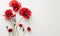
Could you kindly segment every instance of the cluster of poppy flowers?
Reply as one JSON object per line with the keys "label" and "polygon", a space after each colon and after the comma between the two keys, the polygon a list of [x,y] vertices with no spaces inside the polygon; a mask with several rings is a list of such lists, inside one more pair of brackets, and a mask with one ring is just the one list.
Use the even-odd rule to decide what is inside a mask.
{"label": "cluster of poppy flowers", "polygon": [[[31,11],[27,8],[23,7],[21,7],[21,3],[15,0],[12,0],[9,4],[10,8],[11,6],[13,10],[10,9],[8,9],[6,10],[4,16],[7,17],[5,18],[9,20],[10,19],[16,16],[16,15],[17,14],[13,14],[13,11],[16,13],[18,12],[19,14],[20,15],[25,18],[28,19],[29,19],[31,15]],[[12,28],[10,28],[9,27],[8,32],[12,32]],[[26,30],[31,31],[31,28],[29,27],[26,28],[28,29]],[[23,25],[21,24],[19,24],[19,27],[23,27]]]}
{"label": "cluster of poppy flowers", "polygon": [[[17,11],[19,14],[20,15],[27,19],[31,16],[31,11],[27,8],[23,7],[22,9],[21,7],[21,3],[17,1],[11,1],[9,4],[10,8],[11,6],[16,14]],[[7,18],[5,19],[12,19],[10,18],[15,17],[15,14],[11,13],[14,12],[10,9],[8,9],[5,11],[5,15],[3,15]]]}
{"label": "cluster of poppy flowers", "polygon": [[[13,30],[14,29],[10,28],[9,27],[8,32],[12,32]],[[29,31],[30,33],[31,29],[30,27],[29,27],[27,27],[27,31]],[[22,28],[24,26],[21,24],[19,24],[19,27]],[[23,30],[24,32],[24,27]]]}

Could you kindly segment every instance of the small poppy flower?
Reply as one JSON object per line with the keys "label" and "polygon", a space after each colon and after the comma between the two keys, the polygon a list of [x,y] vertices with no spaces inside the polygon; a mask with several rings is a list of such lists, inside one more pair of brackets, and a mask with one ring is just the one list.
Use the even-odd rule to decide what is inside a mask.
{"label": "small poppy flower", "polygon": [[5,15],[2,15],[6,17],[6,19],[10,19],[16,15],[14,14],[13,14],[11,9],[9,9],[5,11]]}
{"label": "small poppy flower", "polygon": [[17,0],[13,0],[11,1],[15,1]]}
{"label": "small poppy flower", "polygon": [[28,18],[31,16],[31,11],[27,8],[22,8],[19,12],[19,14],[25,18],[29,19]]}
{"label": "small poppy flower", "polygon": [[11,6],[16,13],[21,7],[21,4],[17,1],[11,1],[9,4],[10,8]]}
{"label": "small poppy flower", "polygon": [[10,28],[9,27],[8,32],[12,32],[12,28]]}
{"label": "small poppy flower", "polygon": [[29,27],[27,27],[27,31],[31,32],[29,31],[31,31],[31,28]]}
{"label": "small poppy flower", "polygon": [[19,24],[19,27],[23,27],[23,25],[21,24]]}

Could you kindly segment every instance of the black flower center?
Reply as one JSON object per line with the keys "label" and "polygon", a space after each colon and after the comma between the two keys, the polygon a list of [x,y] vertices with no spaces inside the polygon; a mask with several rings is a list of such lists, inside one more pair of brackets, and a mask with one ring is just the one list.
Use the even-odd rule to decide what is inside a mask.
{"label": "black flower center", "polygon": [[10,15],[12,14],[8,14],[8,17],[12,16]]}
{"label": "black flower center", "polygon": [[24,13],[25,17],[27,14],[25,11]]}
{"label": "black flower center", "polygon": [[17,8],[17,5],[16,4],[12,7]]}

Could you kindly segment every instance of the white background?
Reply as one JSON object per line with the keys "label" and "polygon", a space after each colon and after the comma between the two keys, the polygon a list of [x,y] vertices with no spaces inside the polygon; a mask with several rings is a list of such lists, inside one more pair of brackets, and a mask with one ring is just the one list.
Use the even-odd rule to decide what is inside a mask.
{"label": "white background", "polygon": [[[19,0],[17,1],[21,2],[22,6],[25,7],[29,8],[32,12],[32,15],[29,22],[24,19],[23,19],[22,23],[26,26],[25,27],[29,26],[33,29],[32,30],[30,33],[26,32],[25,36],[60,36],[60,0]],[[8,33],[6,29],[6,25],[8,25],[9,24],[8,21],[6,21],[4,17],[1,15],[3,15],[5,10],[7,9],[11,9],[9,6],[9,2],[12,0],[0,0],[0,36],[8,36]],[[18,20],[21,18],[17,19]],[[10,26],[11,25],[9,25],[9,26]]]}

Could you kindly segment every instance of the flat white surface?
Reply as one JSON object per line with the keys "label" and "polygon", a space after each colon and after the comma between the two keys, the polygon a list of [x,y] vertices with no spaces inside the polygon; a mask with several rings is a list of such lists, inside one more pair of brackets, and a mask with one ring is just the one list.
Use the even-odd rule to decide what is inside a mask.
{"label": "flat white surface", "polygon": [[[26,21],[24,18],[22,21],[22,22],[25,26],[25,27],[29,26],[33,29],[32,30],[30,33],[26,32],[25,36],[60,36],[60,0],[19,0],[17,1],[21,2],[22,6],[25,7],[29,8],[32,12],[32,17],[31,15],[30,21]],[[8,33],[5,27],[5,26],[9,24],[8,22],[9,21],[4,20],[5,18],[1,15],[3,15],[5,10],[10,8],[11,9],[8,4],[10,4],[8,3],[12,0],[0,0],[0,36],[8,36]],[[17,19],[18,20],[21,18]],[[9,25],[9,26],[10,26],[11,25]],[[22,32],[21,31],[21,33],[22,33]],[[20,35],[21,35],[21,34],[20,33]]]}

